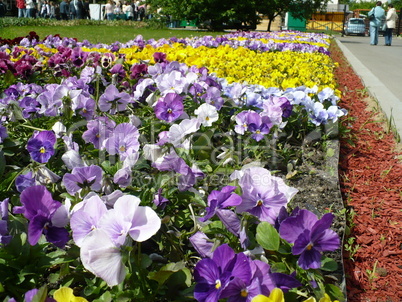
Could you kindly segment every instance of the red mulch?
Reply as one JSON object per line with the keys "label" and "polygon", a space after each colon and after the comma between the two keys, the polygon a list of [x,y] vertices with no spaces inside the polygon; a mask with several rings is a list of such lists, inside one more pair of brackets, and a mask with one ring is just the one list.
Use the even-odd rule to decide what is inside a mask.
{"label": "red mulch", "polygon": [[342,125],[347,125],[350,130],[350,135],[341,136],[340,165],[339,172],[342,192],[345,204],[354,210],[355,214],[349,237],[354,237],[356,243],[360,246],[351,260],[347,251],[344,251],[344,262],[347,282],[348,302],[402,302],[402,162],[397,157],[401,155],[396,150],[397,145],[392,133],[386,131],[384,124],[379,122],[380,114],[374,110],[370,110],[367,101],[369,97],[365,90],[360,78],[355,73],[345,58],[337,45],[333,43],[331,50],[331,55],[335,62],[339,62],[339,66],[336,70],[337,81],[342,94],[340,106],[347,109],[353,120],[345,119]]}

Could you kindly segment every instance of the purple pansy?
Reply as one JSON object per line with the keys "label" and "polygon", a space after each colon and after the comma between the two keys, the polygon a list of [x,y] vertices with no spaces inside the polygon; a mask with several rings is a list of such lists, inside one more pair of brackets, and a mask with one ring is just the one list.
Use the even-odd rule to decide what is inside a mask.
{"label": "purple pansy", "polygon": [[115,114],[116,112],[120,112],[125,110],[127,106],[127,105],[131,100],[131,98],[129,94],[125,92],[119,92],[119,90],[112,84],[105,88],[104,93],[100,96],[98,104],[99,108],[102,112],[108,112],[111,114]]}
{"label": "purple pansy", "polygon": [[32,159],[40,163],[47,163],[51,157],[55,152],[54,146],[56,142],[56,134],[52,131],[42,131],[40,132],[36,131],[33,135],[28,141],[27,145],[27,149]]}
{"label": "purple pansy", "polygon": [[175,93],[168,93],[165,97],[157,102],[154,108],[155,114],[158,119],[163,120],[168,122],[172,122],[178,119],[182,115],[184,111],[183,98],[179,95]]}
{"label": "purple pansy", "polygon": [[313,213],[307,210],[299,210],[294,216],[290,216],[282,222],[279,228],[279,232],[281,237],[289,242],[294,244],[292,248],[292,253],[295,255],[300,255],[298,262],[299,266],[304,269],[318,269],[321,265],[321,252],[326,251],[333,251],[339,248],[340,244],[339,236],[334,231],[329,229],[332,223],[333,218],[333,214],[329,213],[326,214],[320,219]]}
{"label": "purple pansy", "polygon": [[100,219],[107,211],[106,205],[102,199],[97,195],[92,195],[92,196],[79,203],[73,208],[73,212],[71,216],[70,225],[73,232],[72,234],[74,241],[77,246],[81,247],[82,244],[85,237],[95,229],[99,228],[99,223]]}
{"label": "purple pansy", "polygon": [[221,191],[213,190],[208,197],[208,206],[206,209],[206,215],[199,220],[204,222],[214,216],[217,210],[225,208],[231,206],[237,206],[242,203],[242,198],[233,191],[237,188],[234,186],[224,186]]}
{"label": "purple pansy", "polygon": [[67,211],[62,204],[58,201],[53,200],[50,192],[43,186],[42,185],[29,187],[22,192],[20,198],[22,206],[18,207],[14,207],[14,213],[18,214],[22,214],[29,220],[28,231],[28,241],[31,245],[35,245],[39,240],[42,234],[43,233],[48,241],[52,243],[58,247],[63,248],[69,239],[69,233],[64,227],[67,223],[64,215],[55,214],[59,211]]}
{"label": "purple pansy", "polygon": [[101,188],[101,186],[103,172],[101,167],[94,165],[86,167],[75,167],[72,171],[72,173],[66,173],[63,177],[63,182],[65,187],[68,193],[73,194],[77,193],[83,189],[94,191],[99,191]]}
{"label": "purple pansy", "polygon": [[238,278],[247,284],[251,278],[251,271],[248,258],[243,253],[237,254],[226,244],[220,246],[214,251],[211,259],[207,258],[198,262],[195,268],[194,275],[195,280],[197,283],[194,292],[194,297],[198,302],[217,301],[222,297],[222,293],[232,280]]}
{"label": "purple pansy", "polygon": [[[236,209],[238,213],[244,212],[248,212],[257,217],[262,221],[266,221],[274,225],[277,217],[282,206],[286,206],[291,197],[296,193],[291,188],[285,185],[276,177],[272,176],[268,170],[258,167],[253,167],[245,170],[239,181],[241,187],[243,192],[242,197],[243,201]],[[287,192],[288,190],[292,192],[291,194]]]}
{"label": "purple pansy", "polygon": [[104,145],[105,148],[110,155],[114,155],[118,154],[120,158],[123,162],[127,157],[138,152],[140,145],[138,138],[139,138],[139,132],[137,128],[133,125],[129,123],[122,123],[116,126],[116,127],[107,139],[105,140]]}
{"label": "purple pansy", "polygon": [[114,121],[110,120],[106,117],[97,117],[96,119],[88,122],[87,127],[87,131],[84,132],[82,136],[85,142],[89,143],[90,141],[94,146],[95,148],[99,149],[103,147],[103,143],[111,134],[116,125]]}
{"label": "purple pansy", "polygon": [[9,198],[8,198],[0,202],[0,246],[9,244],[12,238],[12,236],[8,234],[8,212]]}
{"label": "purple pansy", "polygon": [[29,173],[18,175],[15,181],[16,188],[18,192],[22,192],[24,190],[28,187],[35,185],[35,179],[31,171],[27,172]]}

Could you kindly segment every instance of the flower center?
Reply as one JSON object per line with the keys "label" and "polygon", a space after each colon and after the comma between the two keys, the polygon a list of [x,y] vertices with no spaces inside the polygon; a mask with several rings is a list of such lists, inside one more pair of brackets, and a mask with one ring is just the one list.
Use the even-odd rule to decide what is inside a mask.
{"label": "flower center", "polygon": [[210,119],[208,115],[205,119],[207,121],[211,120]]}
{"label": "flower center", "polygon": [[171,114],[173,111],[170,107],[167,111],[168,114]]}
{"label": "flower center", "polygon": [[39,150],[39,152],[43,154],[44,153],[46,153],[46,149],[42,146]]}
{"label": "flower center", "polygon": [[242,289],[240,293],[241,297],[242,297],[246,298],[248,295],[248,291],[246,289]]}
{"label": "flower center", "polygon": [[313,244],[310,243],[306,248],[307,250],[311,250],[313,248]]}
{"label": "flower center", "polygon": [[221,281],[220,280],[216,280],[215,284],[215,288],[218,289],[221,287]]}
{"label": "flower center", "polygon": [[121,152],[125,152],[126,150],[125,146],[123,145],[119,147],[119,151]]}
{"label": "flower center", "polygon": [[262,206],[263,205],[263,201],[261,199],[257,201],[256,205],[258,206]]}
{"label": "flower center", "polygon": [[261,133],[260,130],[256,130],[256,133],[259,134]]}

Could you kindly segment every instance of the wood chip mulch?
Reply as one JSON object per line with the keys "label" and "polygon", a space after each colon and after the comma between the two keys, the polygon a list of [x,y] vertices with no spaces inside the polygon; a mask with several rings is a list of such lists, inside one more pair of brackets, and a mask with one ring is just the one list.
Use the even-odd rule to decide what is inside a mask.
{"label": "wood chip mulch", "polygon": [[349,248],[344,250],[344,261],[348,299],[349,302],[402,302],[402,169],[401,152],[398,152],[398,145],[392,133],[387,128],[380,110],[372,109],[373,100],[368,94],[359,76],[354,72],[336,43],[332,42],[331,55],[334,61],[339,63],[336,73],[338,88],[342,93],[340,106],[347,109],[349,113],[341,124],[351,132],[341,135],[341,144],[339,173],[342,192],[346,208],[352,210],[355,214],[349,223],[351,232],[345,238],[345,243],[352,243],[353,248],[359,247],[355,253]]}

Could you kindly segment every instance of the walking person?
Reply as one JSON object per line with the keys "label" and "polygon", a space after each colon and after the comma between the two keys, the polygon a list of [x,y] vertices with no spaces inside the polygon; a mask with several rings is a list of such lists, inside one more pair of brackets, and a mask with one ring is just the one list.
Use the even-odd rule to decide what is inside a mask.
{"label": "walking person", "polygon": [[385,36],[385,46],[391,46],[392,42],[392,40],[393,30],[394,30],[396,26],[396,22],[398,18],[398,16],[394,7],[393,4],[388,4],[388,11],[386,17],[386,28],[384,38]]}
{"label": "walking person", "polygon": [[68,0],[64,0],[60,3],[59,10],[61,20],[68,20],[69,10],[69,5],[67,1]]}
{"label": "walking person", "polygon": [[109,20],[113,20],[114,18],[114,6],[112,0],[109,0],[105,6],[105,11],[106,19]]}
{"label": "walking person", "polygon": [[17,0],[16,3],[16,5],[18,9],[18,18],[20,18],[27,17],[26,13],[27,15],[26,9],[25,0]]}
{"label": "walking person", "polygon": [[369,13],[368,12],[368,16],[370,20],[370,45],[377,45],[378,43],[379,28],[380,28],[385,20],[385,12],[383,8],[381,7],[382,3],[381,1],[377,1],[375,7],[371,9]]}
{"label": "walking person", "polygon": [[34,17],[35,11],[35,4],[33,0],[26,0],[26,5],[27,17],[30,18],[34,18],[35,16]]}

